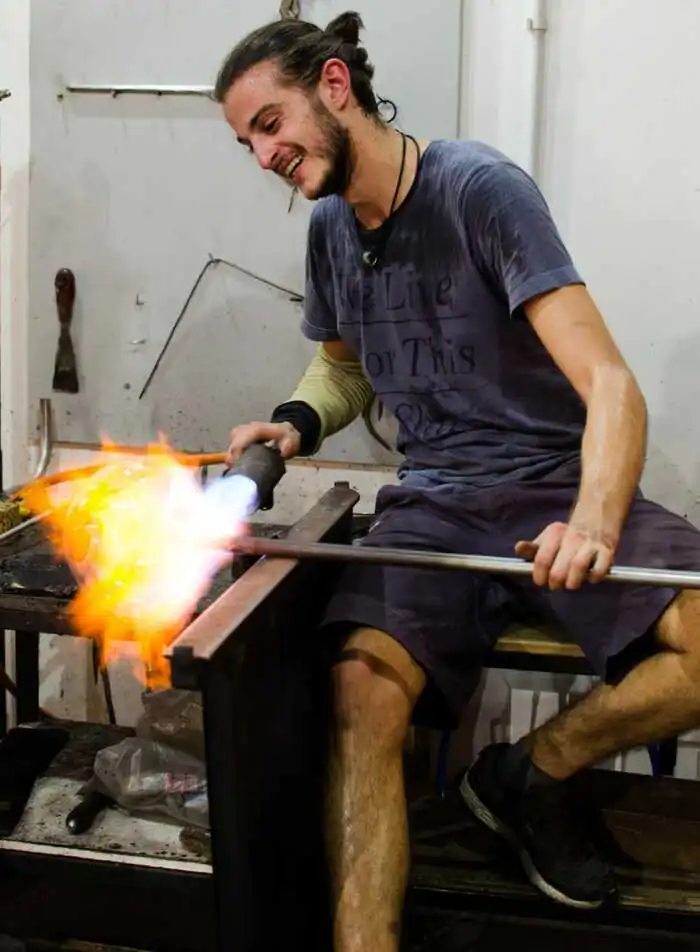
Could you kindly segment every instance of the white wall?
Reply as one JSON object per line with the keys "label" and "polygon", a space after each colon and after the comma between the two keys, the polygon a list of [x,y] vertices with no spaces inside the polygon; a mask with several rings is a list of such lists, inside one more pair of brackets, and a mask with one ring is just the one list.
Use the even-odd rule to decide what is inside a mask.
{"label": "white wall", "polygon": [[[78,288],[74,335],[80,367],[81,394],[54,397],[61,439],[97,442],[103,433],[120,442],[146,442],[163,430],[180,448],[221,450],[232,424],[262,417],[291,393],[314,349],[299,333],[300,309],[286,298],[221,265],[207,274],[145,400],[138,394],[183,303],[208,255],[227,258],[293,291],[303,292],[304,235],[311,205],[299,197],[289,215],[290,192],[284,184],[261,172],[253,158],[237,145],[216,104],[204,99],[56,96],[64,83],[211,85],[223,56],[246,31],[277,15],[279,0],[252,4],[246,0],[142,0],[136,5],[117,0],[32,0],[32,134],[31,253],[29,354],[31,407],[50,392],[57,329],[52,278],[60,266],[74,269]],[[399,102],[401,122],[424,137],[455,136],[458,109],[459,0],[415,4],[409,19],[402,1],[365,4],[366,37],[375,62],[378,92]],[[339,441],[329,441],[322,456],[370,461],[383,459],[382,452],[359,424]],[[304,3],[304,14],[323,25],[346,6],[337,0]]]}
{"label": "white wall", "polygon": [[[696,42],[700,29],[700,5],[689,0],[547,0],[541,139],[540,182],[565,239],[647,396],[651,417],[650,450],[643,488],[652,496],[697,521],[700,517],[700,419],[693,412],[700,348],[699,299],[695,267],[700,240],[700,168],[696,160],[700,139],[700,66]],[[471,0],[465,22],[466,69],[462,111],[462,134],[489,141],[526,165],[530,153],[522,116],[531,116],[531,70],[534,41],[525,22],[538,5],[530,0]]]}
{"label": "white wall", "polygon": [[30,88],[29,81],[30,25],[29,6],[25,0],[4,0],[0,6],[0,88],[9,89],[12,95],[0,103],[0,347],[0,436],[3,452],[3,485],[8,486],[26,477],[28,431],[27,352],[28,317],[28,257],[29,253],[28,210],[30,135]]}
{"label": "white wall", "polygon": [[[53,273],[64,264],[76,270],[80,303],[75,334],[83,389],[79,397],[55,397],[59,438],[147,440],[162,426],[175,442],[188,448],[219,448],[236,415],[261,414],[292,385],[309,351],[298,333],[294,307],[221,270],[206,280],[148,402],[139,406],[135,396],[206,254],[225,255],[285,285],[300,289],[306,207],[300,201],[288,216],[286,191],[261,175],[235,147],[214,106],[204,101],[55,98],[63,82],[210,83],[220,58],[238,34],[276,12],[276,0],[261,4],[142,0],[137,10],[117,0],[32,0],[32,100],[31,307],[25,311],[22,219],[19,213],[11,242],[3,235],[2,261],[17,260],[12,335],[19,340],[12,369],[14,405],[3,405],[3,430],[21,451],[28,428],[24,378],[28,375],[32,424],[37,400],[49,392],[57,327],[52,298]],[[548,0],[539,154],[533,155],[532,118],[538,114],[535,77],[538,37],[526,22],[543,6],[532,0],[447,0],[411,3],[390,0],[359,5],[368,25],[367,44],[378,69],[379,91],[398,99],[403,127],[420,135],[460,135],[487,140],[537,172],[561,231],[645,391],[651,412],[650,454],[643,484],[651,496],[700,522],[699,419],[693,413],[699,340],[694,259],[700,236],[699,138],[700,61],[696,54],[700,5],[691,0]],[[510,719],[504,729],[515,735],[566,696],[566,682],[492,675],[476,733],[485,739],[489,720]],[[348,461],[386,461],[359,426],[329,443],[325,457]],[[18,138],[12,148],[20,184],[26,182],[28,127],[15,99]],[[346,4],[302,1],[304,14],[323,23]],[[284,502],[291,515],[305,506],[296,481]],[[697,748],[686,748],[685,775],[697,775]],[[301,485],[316,492],[321,482],[305,473]],[[626,764],[644,770],[644,755],[631,755]],[[3,396],[9,385],[3,338]],[[30,363],[20,348],[28,326]],[[0,123],[10,114],[0,105]]]}
{"label": "white wall", "polygon": [[700,64],[696,44],[700,31],[700,5],[692,0],[588,0],[576,3],[558,0],[551,4],[551,28],[548,38],[543,184],[577,260],[646,393],[651,413],[651,437],[645,489],[654,497],[700,522],[700,418],[694,411],[699,390],[697,369],[700,358],[700,297],[696,272],[700,238],[700,165],[697,160],[700,143]]}

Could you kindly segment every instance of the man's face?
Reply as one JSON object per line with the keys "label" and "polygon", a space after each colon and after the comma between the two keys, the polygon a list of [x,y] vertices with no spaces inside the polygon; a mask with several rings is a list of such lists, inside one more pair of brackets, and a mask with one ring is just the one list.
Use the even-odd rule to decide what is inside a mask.
{"label": "man's face", "polygon": [[226,95],[223,105],[225,118],[241,142],[252,151],[263,169],[272,171],[300,190],[307,199],[314,200],[330,194],[342,194],[348,186],[352,169],[352,149],[348,132],[324,103],[322,93],[309,94],[301,88],[284,84],[279,81],[274,63],[266,62],[254,66],[235,82]]}

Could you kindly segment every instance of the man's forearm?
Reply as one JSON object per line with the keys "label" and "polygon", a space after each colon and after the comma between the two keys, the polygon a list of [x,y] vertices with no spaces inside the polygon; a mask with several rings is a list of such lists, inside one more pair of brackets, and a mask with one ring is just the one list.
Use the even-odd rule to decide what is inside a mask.
{"label": "man's forearm", "polygon": [[602,539],[612,546],[616,546],[643,471],[646,452],[647,430],[647,414],[645,402],[634,376],[627,369],[616,366],[606,366],[596,370],[587,407],[587,419],[582,446],[582,472],[579,494],[570,522],[585,524],[587,528],[600,533]]}
{"label": "man's forearm", "polygon": [[321,345],[299,384],[289,400],[275,409],[272,418],[274,422],[291,422],[302,434],[302,455],[311,455],[318,450],[324,439],[347,426],[360,415],[373,394],[372,388],[365,376],[360,361],[339,361],[330,356]]}

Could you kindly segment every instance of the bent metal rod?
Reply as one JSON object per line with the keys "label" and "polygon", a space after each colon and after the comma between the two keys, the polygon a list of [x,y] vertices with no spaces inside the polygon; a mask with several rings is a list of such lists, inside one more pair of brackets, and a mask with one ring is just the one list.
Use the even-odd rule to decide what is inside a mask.
{"label": "bent metal rod", "polygon": [[[341,544],[325,543],[296,544],[290,541],[265,539],[253,537],[243,537],[235,542],[234,551],[237,555],[304,560],[335,561],[449,570],[458,570],[510,575],[531,576],[533,571],[533,563],[517,558],[456,554]],[[624,566],[613,566],[602,581],[629,583],[683,589],[700,589],[700,572]]]}

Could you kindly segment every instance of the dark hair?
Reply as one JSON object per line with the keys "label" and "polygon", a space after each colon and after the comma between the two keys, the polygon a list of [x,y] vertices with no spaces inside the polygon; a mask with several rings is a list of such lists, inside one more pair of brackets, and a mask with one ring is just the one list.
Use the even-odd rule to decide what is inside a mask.
{"label": "dark hair", "polygon": [[370,115],[378,115],[378,104],[372,86],[374,70],[366,51],[358,45],[360,32],[364,25],[358,13],[346,12],[333,20],[324,30],[312,23],[294,19],[286,19],[270,23],[252,32],[235,47],[221,66],[214,89],[214,97],[217,102],[222,102],[233,83],[252,67],[270,59],[277,64],[282,81],[309,89],[314,88],[320,80],[323,64],[333,57],[343,61],[349,69],[353,93],[364,112]]}

